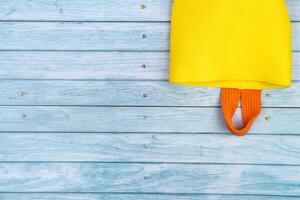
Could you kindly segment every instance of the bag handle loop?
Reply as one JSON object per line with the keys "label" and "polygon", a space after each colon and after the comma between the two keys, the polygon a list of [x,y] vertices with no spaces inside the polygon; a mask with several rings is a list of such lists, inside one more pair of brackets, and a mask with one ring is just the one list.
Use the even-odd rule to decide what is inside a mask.
{"label": "bag handle loop", "polygon": [[[261,111],[261,90],[243,89],[242,89],[221,88],[221,103],[222,109],[228,129],[235,135],[239,136],[243,136],[246,135],[255,120],[259,115]],[[239,130],[235,128],[232,122],[233,117],[239,102],[240,100],[241,102],[241,107],[242,117],[244,124],[244,128],[243,128]]]}

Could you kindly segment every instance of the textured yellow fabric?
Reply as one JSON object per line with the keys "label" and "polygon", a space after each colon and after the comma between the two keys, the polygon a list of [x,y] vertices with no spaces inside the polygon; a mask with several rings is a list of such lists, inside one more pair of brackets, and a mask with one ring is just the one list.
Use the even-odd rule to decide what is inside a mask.
{"label": "textured yellow fabric", "polygon": [[251,89],[282,88],[290,86],[291,80],[291,29],[288,15],[284,0],[174,0],[173,5],[171,23],[171,41],[170,52],[171,56],[170,71],[170,82],[176,84],[228,88]]}

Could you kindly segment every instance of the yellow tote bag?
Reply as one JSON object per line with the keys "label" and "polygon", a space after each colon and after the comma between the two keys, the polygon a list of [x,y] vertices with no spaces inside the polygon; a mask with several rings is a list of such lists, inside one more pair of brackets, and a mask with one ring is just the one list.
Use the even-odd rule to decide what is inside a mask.
{"label": "yellow tote bag", "polygon": [[[284,0],[173,0],[173,5],[171,22],[170,65],[170,83],[191,86],[217,87],[221,88],[221,105],[228,128],[233,134],[241,136],[247,133],[256,117],[259,115],[261,108],[261,89],[284,88],[291,86],[291,29],[288,14]],[[232,123],[232,118],[239,102],[241,101],[244,128],[239,130],[234,127]]]}

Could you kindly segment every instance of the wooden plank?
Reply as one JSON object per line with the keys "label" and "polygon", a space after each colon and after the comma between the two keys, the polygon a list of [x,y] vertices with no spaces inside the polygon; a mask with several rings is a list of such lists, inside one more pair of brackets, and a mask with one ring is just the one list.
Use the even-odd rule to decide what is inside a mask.
{"label": "wooden plank", "polygon": [[82,193],[20,193],[0,193],[0,199],[19,200],[31,200],[35,199],[52,200],[135,200],[139,199],[146,200],[171,200],[169,199],[176,200],[197,200],[202,199],[217,200],[240,200],[241,198],[244,200],[258,200],[256,199],[263,200],[295,200],[299,198],[299,196],[270,196],[262,195],[264,196],[254,195],[222,195],[214,194],[216,195],[208,194],[149,194],[138,194],[140,193],[132,194],[120,194]]}
{"label": "wooden plank", "polygon": [[[16,22],[0,22],[0,50],[94,50],[131,51],[169,51],[169,38],[170,32],[169,27],[169,23],[97,23],[51,22],[44,23],[38,22],[26,22],[22,23]],[[293,51],[300,51],[300,40],[298,36],[300,33],[300,23],[293,23]]]}
{"label": "wooden plank", "polygon": [[245,194],[284,195],[300,195],[300,176],[296,176],[300,171],[300,166],[288,166],[276,165],[272,166],[256,165],[214,165],[206,164],[202,165],[192,164],[187,165],[177,164],[141,164],[109,163],[0,163],[0,192],[124,192],[131,193],[135,192],[140,193],[172,193],[229,194]]}
{"label": "wooden plank", "polygon": [[132,51],[143,50],[151,51],[152,50],[167,51],[169,48],[169,23],[84,23],[49,22],[45,23],[35,22],[26,22],[22,23],[16,22],[0,22],[0,50],[128,50]]}
{"label": "wooden plank", "polygon": [[213,135],[207,134],[163,134],[151,133],[153,134],[135,133],[128,134],[94,133],[0,133],[0,162],[45,162],[106,162],[145,162],[180,163],[231,163],[254,164],[271,164],[300,165],[300,141],[299,136],[251,135],[243,138],[237,137],[227,134],[217,134]]}
{"label": "wooden plank", "polygon": [[67,0],[62,0],[58,1],[54,0],[2,0],[0,3],[0,20],[23,20],[54,21],[169,21],[170,16],[171,0],[146,0],[142,1],[134,0],[97,0],[89,1]]}
{"label": "wooden plank", "polygon": [[[102,106],[106,105],[131,106],[220,106],[219,89],[196,87],[185,87],[172,85],[165,81],[69,81],[17,80],[2,80],[0,83],[0,105],[89,105],[95,105]],[[294,82],[291,88],[279,90],[268,90],[263,92],[263,107],[300,107],[300,82]]]}
{"label": "wooden plank", "polygon": [[[69,21],[170,21],[171,5],[171,0],[146,0],[142,1],[134,0],[112,0],[106,1],[100,0],[88,1],[66,0],[62,0],[58,1],[54,0],[2,0],[0,3],[0,20],[37,20],[50,21],[48,20]],[[289,8],[291,20],[298,21],[300,20],[300,3],[296,0],[287,0],[287,5]]]}
{"label": "wooden plank", "polygon": [[[169,52],[89,52],[42,52],[20,51],[2,51],[0,54],[0,79],[73,79],[80,80],[84,79],[103,80],[168,80],[169,64]],[[300,80],[300,53],[293,53],[293,80]]]}
{"label": "wooden plank", "polygon": [[[0,78],[3,79],[82,79],[105,80],[118,80],[122,79],[129,80],[165,80],[168,78],[169,56],[169,52],[89,52],[41,52],[19,51],[2,51],[0,54]],[[299,80],[300,78],[300,53],[297,54],[295,63],[299,69]]]}
{"label": "wooden plank", "polygon": [[[164,50],[168,50],[169,25],[164,23],[145,23],[147,24],[135,23],[126,24],[120,23],[82,23],[84,24],[72,23],[9,23],[5,22],[0,24],[1,29],[0,36],[3,40],[1,48],[3,50],[86,50]],[[295,32],[299,33],[299,27],[297,22],[294,27]],[[296,50],[298,50],[297,43],[298,39],[295,37]],[[147,37],[143,39],[143,37],[147,32]]]}
{"label": "wooden plank", "polygon": [[300,21],[300,14],[299,9],[300,11],[300,2],[296,0],[286,0],[287,5],[289,10],[289,14],[292,21]]}
{"label": "wooden plank", "polygon": [[[228,132],[226,128],[220,108],[197,107],[197,108],[159,107],[81,107],[43,106],[0,106],[0,121],[1,131],[19,131],[78,132],[175,132],[198,133],[221,133]],[[300,120],[300,109],[278,108],[265,108],[249,133],[284,134],[299,134]],[[234,119],[234,123],[240,124],[237,119]]]}

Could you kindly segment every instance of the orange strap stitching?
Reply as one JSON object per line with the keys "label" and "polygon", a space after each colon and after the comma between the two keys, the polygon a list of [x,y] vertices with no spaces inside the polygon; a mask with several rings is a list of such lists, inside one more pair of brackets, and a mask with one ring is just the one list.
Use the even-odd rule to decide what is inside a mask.
{"label": "orange strap stitching", "polygon": [[[244,89],[246,90],[234,89],[222,88],[221,91],[221,103],[222,109],[228,129],[235,135],[239,136],[243,136],[247,134],[253,123],[261,111],[261,90],[254,90]],[[232,122],[232,118],[235,112],[237,107],[240,100],[241,100],[242,112],[242,117],[245,127],[239,130],[235,128]]]}

